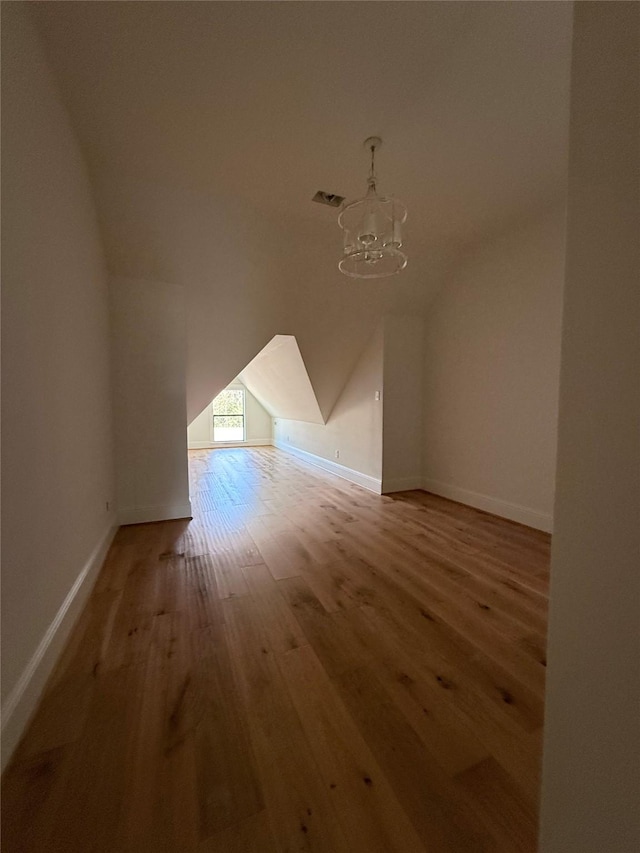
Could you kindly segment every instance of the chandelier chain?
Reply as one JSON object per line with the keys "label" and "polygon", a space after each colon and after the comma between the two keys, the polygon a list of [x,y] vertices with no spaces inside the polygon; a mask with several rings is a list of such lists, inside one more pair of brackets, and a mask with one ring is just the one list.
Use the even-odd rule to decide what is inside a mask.
{"label": "chandelier chain", "polygon": [[375,146],[373,143],[370,147],[371,154],[370,173],[368,182],[369,186],[375,188],[376,184],[375,165]]}

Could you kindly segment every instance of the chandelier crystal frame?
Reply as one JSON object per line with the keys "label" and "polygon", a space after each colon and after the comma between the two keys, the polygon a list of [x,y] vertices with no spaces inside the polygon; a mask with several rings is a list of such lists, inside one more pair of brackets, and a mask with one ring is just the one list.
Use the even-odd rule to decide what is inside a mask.
{"label": "chandelier crystal frame", "polygon": [[400,201],[391,196],[379,196],[377,190],[377,179],[375,171],[375,153],[382,143],[380,137],[369,137],[364,143],[364,147],[369,150],[371,158],[367,192],[365,196],[343,206],[337,221],[343,232],[343,256],[338,265],[341,272],[350,277],[366,279],[388,277],[399,273],[407,266],[408,257],[402,250],[402,226],[407,220],[407,207]]}

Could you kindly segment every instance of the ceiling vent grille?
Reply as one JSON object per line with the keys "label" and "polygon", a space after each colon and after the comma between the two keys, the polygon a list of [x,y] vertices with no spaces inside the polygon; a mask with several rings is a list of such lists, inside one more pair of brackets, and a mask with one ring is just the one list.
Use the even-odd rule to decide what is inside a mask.
{"label": "ceiling vent grille", "polygon": [[344,200],[346,198],[336,194],[325,192],[318,190],[311,201],[337,208],[340,207]]}

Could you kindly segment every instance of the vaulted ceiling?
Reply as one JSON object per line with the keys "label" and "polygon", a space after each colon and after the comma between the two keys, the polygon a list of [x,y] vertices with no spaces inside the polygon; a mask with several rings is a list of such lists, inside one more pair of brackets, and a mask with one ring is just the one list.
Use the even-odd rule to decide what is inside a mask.
{"label": "vaulted ceiling", "polygon": [[[486,2],[50,2],[34,4],[42,37],[85,154],[94,187],[109,269],[115,275],[181,283],[187,292],[189,333],[189,409],[192,418],[277,333],[296,335],[323,412],[329,410],[375,324],[384,311],[423,311],[467,246],[561,197],[565,185],[571,14],[571,3]],[[342,245],[333,210],[310,202],[317,189],[352,197],[364,191],[367,161],[361,142],[372,133],[384,137],[378,163],[381,188],[397,194],[408,206],[407,246],[411,261],[400,277],[373,284],[348,281],[335,268]]]}

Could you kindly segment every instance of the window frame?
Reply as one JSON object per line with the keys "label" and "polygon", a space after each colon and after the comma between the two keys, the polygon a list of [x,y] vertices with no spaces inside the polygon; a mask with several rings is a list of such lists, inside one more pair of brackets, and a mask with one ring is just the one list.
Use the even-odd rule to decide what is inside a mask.
{"label": "window frame", "polygon": [[[211,402],[210,423],[210,437],[211,443],[217,446],[241,444],[246,442],[246,390],[243,386],[237,385],[229,385],[220,392],[229,391],[241,392],[242,396],[242,414],[230,415],[216,415],[214,412],[214,404],[217,397]],[[242,439],[215,439],[215,417],[233,417],[242,418]]]}

